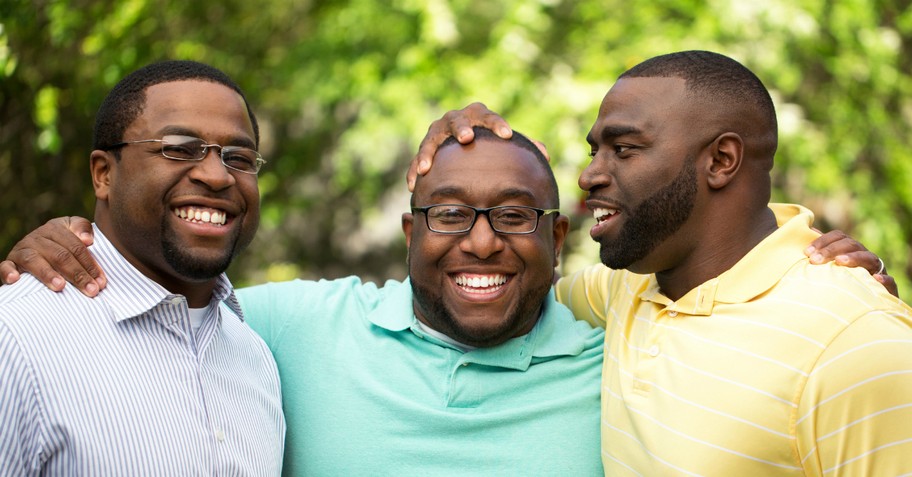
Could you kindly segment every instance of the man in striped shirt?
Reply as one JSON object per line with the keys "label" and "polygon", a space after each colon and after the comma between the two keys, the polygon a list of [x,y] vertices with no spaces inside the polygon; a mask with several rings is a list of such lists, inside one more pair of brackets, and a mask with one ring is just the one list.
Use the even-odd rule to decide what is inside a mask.
{"label": "man in striped shirt", "polygon": [[[592,160],[579,179],[596,222],[589,233],[601,246],[602,264],[560,279],[556,295],[580,318],[607,328],[602,381],[602,456],[606,475],[896,476],[912,474],[912,310],[862,270],[810,262],[803,251],[818,234],[809,228],[813,215],[799,206],[770,207],[770,171],[777,146],[777,127],[773,102],[759,79],[743,65],[716,52],[694,51],[658,56],[625,72],[606,95],[588,137]],[[450,114],[430,129],[427,150],[434,151],[435,135],[453,134],[470,141],[466,125],[485,124],[493,129],[507,126],[483,107]],[[421,161],[432,157],[421,153],[409,178]]]}
{"label": "man in striped shirt", "polygon": [[257,475],[278,475],[281,469],[285,429],[278,372],[268,347],[246,324],[224,270],[253,237],[258,224],[259,204],[256,173],[260,165],[256,120],[238,86],[220,70],[194,62],[176,61],[153,64],[128,75],[110,92],[98,112],[90,167],[96,198],[93,254],[107,274],[106,292],[94,300],[71,288],[55,294],[29,274],[0,292],[0,475]]}

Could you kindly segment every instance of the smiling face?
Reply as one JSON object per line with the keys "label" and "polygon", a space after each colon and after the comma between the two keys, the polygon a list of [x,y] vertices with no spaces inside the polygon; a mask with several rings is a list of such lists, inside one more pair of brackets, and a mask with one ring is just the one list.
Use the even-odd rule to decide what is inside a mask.
{"label": "smiling face", "polygon": [[[162,157],[160,142],[124,145],[120,150],[121,160],[115,159],[114,152],[92,151],[92,170],[97,199],[96,220],[104,233],[127,259],[143,273],[172,292],[182,294],[201,306],[206,305],[215,278],[226,269],[232,260],[253,238],[259,221],[259,196],[256,176],[228,169],[221,163],[217,148],[210,148],[202,161],[175,161]],[[147,88],[145,105],[141,114],[124,132],[123,141],[159,139],[166,135],[195,136],[209,143],[255,148],[253,129],[244,101],[235,91],[218,83],[192,80],[161,83]]]}
{"label": "smiling face", "polygon": [[[530,331],[539,318],[543,301],[551,287],[558,255],[568,228],[568,218],[551,214],[541,217],[536,232],[525,235],[505,235],[494,232],[485,216],[479,215],[473,228],[465,234],[453,235],[439,234],[428,229],[424,213],[403,214],[403,226],[409,249],[409,269],[416,315],[423,323],[465,344],[482,347],[493,346]],[[412,202],[417,207],[438,204],[463,204],[481,208],[505,205],[521,205],[544,209],[555,208],[555,192],[547,168],[531,152],[501,140],[477,140],[467,146],[451,145],[439,150],[429,173],[417,182]]]}
{"label": "smiling face", "polygon": [[687,97],[684,80],[679,78],[623,78],[608,92],[601,105],[598,117],[587,138],[592,148],[592,160],[580,177],[579,186],[590,194],[586,202],[597,222],[590,230],[591,238],[600,243],[602,261],[612,269],[628,269],[637,273],[654,273],[673,267],[692,245],[695,234],[687,228],[698,200],[698,170],[695,159],[713,138],[703,138],[698,126],[689,118],[698,117]]}

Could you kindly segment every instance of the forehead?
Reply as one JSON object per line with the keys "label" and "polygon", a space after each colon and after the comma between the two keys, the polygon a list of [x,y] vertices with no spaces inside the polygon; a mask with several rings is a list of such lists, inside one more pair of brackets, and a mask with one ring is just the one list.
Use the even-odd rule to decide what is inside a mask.
{"label": "forehead", "polygon": [[504,141],[496,140],[479,140],[466,145],[452,144],[438,151],[435,157],[433,166],[427,174],[419,179],[415,190],[416,200],[423,203],[429,201],[454,200],[477,206],[491,206],[498,205],[507,200],[516,199],[520,204],[539,205],[545,203],[552,188],[546,168],[532,152]]}
{"label": "forehead", "polygon": [[196,80],[188,80],[162,83],[148,87],[145,92],[145,104],[142,112],[128,129],[151,134],[170,130],[192,132],[207,140],[213,140],[217,137],[253,136],[253,128],[243,98],[233,89],[218,83]]}
{"label": "forehead", "polygon": [[640,131],[646,132],[670,125],[681,124],[679,116],[690,108],[685,79],[674,77],[626,77],[618,80],[605,96],[600,106],[597,120],[590,134],[589,139],[597,140],[602,128],[618,126],[630,127]]}

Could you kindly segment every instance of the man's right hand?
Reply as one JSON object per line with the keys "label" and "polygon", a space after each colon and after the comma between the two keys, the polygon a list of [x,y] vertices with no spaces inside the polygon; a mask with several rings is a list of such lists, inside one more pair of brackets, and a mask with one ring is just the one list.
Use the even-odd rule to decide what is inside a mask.
{"label": "man's right hand", "polygon": [[504,139],[511,139],[513,131],[504,119],[496,113],[490,110],[483,104],[479,102],[475,102],[460,110],[451,110],[431,124],[419,147],[418,152],[411,162],[407,175],[407,182],[409,191],[414,191],[415,182],[418,176],[426,174],[430,169],[435,154],[441,144],[450,136],[454,136],[460,144],[468,144],[474,140],[473,126],[482,126],[491,130],[498,136]]}
{"label": "man's right hand", "polygon": [[0,262],[0,280],[4,284],[11,284],[18,280],[21,272],[29,272],[49,288],[56,291],[62,290],[67,282],[74,284],[81,292],[90,297],[95,297],[106,284],[106,277],[86,247],[94,242],[93,231],[90,221],[80,217],[60,217],[49,221],[20,240],[9,253],[5,261]]}

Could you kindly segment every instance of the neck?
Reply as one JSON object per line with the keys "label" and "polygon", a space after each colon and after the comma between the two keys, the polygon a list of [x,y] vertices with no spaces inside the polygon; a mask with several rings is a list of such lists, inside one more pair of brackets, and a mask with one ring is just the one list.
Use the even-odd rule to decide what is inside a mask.
{"label": "neck", "polygon": [[[709,224],[703,229],[714,233],[706,236],[677,266],[655,273],[658,284],[663,294],[670,299],[676,301],[701,284],[718,276],[731,268],[764,239],[778,228],[775,216],[771,210],[766,207],[751,216],[748,222],[733,220],[726,220],[721,224]],[[719,234],[718,231],[727,231]]]}

